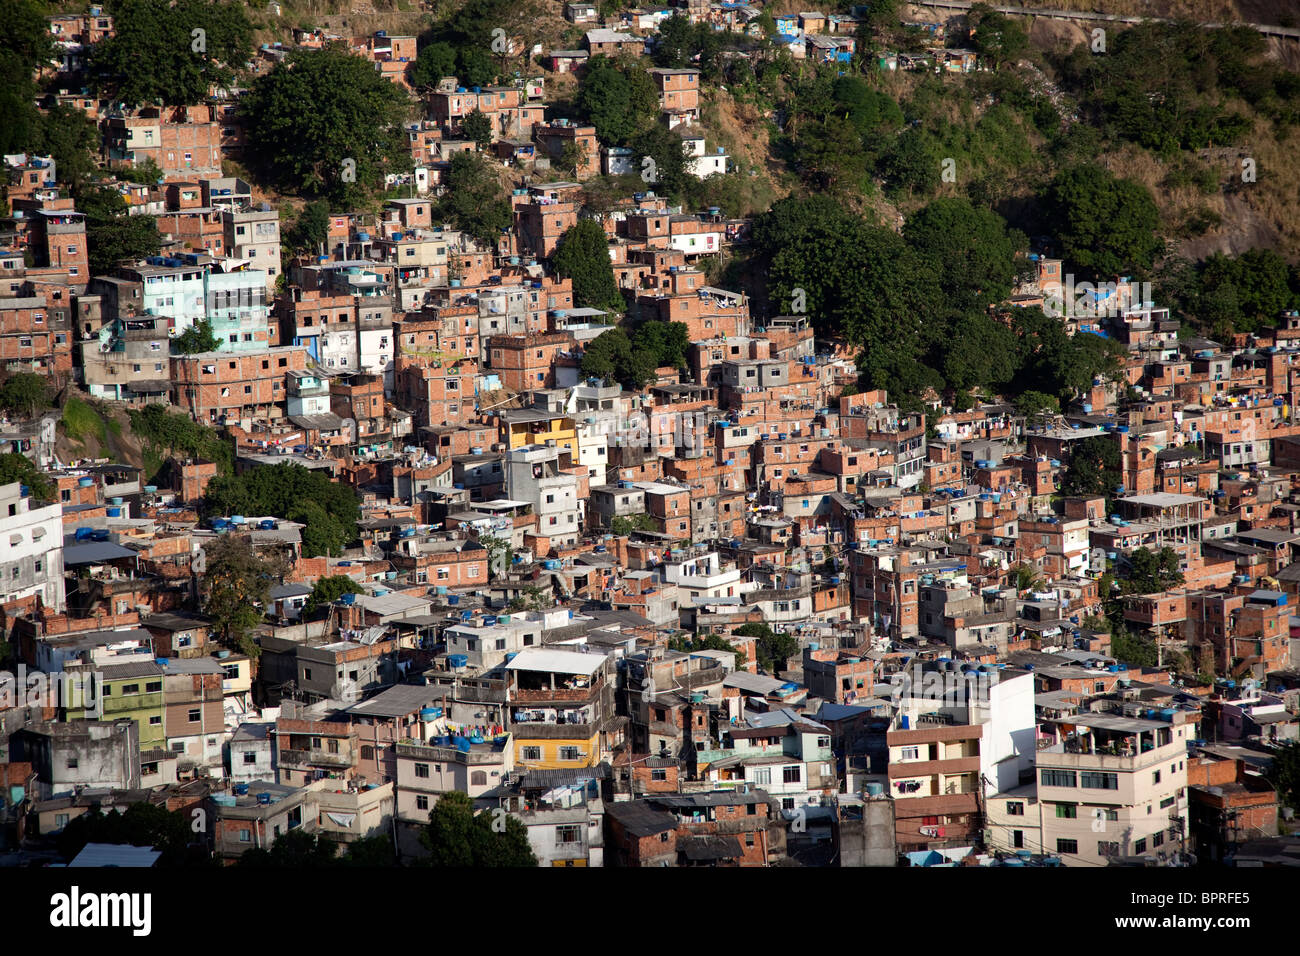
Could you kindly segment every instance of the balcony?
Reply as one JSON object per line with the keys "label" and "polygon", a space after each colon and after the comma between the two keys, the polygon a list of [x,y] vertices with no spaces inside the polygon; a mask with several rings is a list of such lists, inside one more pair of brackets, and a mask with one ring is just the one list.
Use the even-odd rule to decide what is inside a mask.
{"label": "balcony", "polygon": [[345,768],[352,766],[353,761],[350,755],[328,753],[321,749],[311,749],[309,750],[282,750],[279,757],[281,765],[314,766]]}

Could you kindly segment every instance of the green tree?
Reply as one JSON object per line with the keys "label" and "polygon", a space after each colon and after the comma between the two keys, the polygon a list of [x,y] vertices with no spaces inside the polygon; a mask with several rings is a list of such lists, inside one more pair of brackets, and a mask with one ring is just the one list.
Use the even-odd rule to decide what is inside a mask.
{"label": "green tree", "polygon": [[401,88],[380,76],[367,61],[342,48],[298,49],[252,84],[240,101],[239,113],[246,133],[248,155],[265,180],[283,190],[327,197],[347,207],[358,203],[366,190],[381,187],[385,173],[409,168],[409,154],[404,126],[411,102]]}
{"label": "green tree", "polygon": [[787,634],[774,632],[770,626],[765,623],[746,623],[734,629],[732,633],[738,636],[756,637],[756,652],[759,664],[768,673],[775,674],[786,668],[789,657],[797,656],[801,651],[799,640]]}
{"label": "green tree", "polygon": [[50,398],[49,380],[43,375],[27,372],[18,372],[11,375],[0,384],[0,408],[13,413],[30,417],[35,415],[37,411],[48,406]]}
{"label": "green tree", "polygon": [[1084,165],[1062,171],[1053,181],[1048,196],[1049,215],[1066,260],[1077,266],[1092,269],[1097,275],[1112,276],[1148,271],[1164,245],[1158,234],[1160,219],[1154,199],[1146,186],[1131,180],[1119,179],[1098,165]]}
{"label": "green tree", "polygon": [[227,645],[237,645],[246,653],[256,656],[257,647],[252,640],[253,629],[261,623],[274,579],[274,569],[271,563],[258,555],[248,541],[234,534],[224,534],[204,546],[206,569],[201,579],[205,593],[204,612],[213,622]]}
{"label": "green tree", "polygon": [[513,218],[508,197],[500,181],[481,154],[461,151],[452,156],[447,176],[448,189],[438,205],[440,216],[477,240],[494,248],[503,232],[512,226]]}
{"label": "green tree", "polygon": [[331,556],[341,553],[355,536],[355,524],[347,525],[338,519],[319,503],[313,500],[304,500],[295,503],[288,508],[285,515],[286,519],[303,524],[301,532],[303,557]]}
{"label": "green tree", "polygon": [[444,42],[428,43],[418,50],[417,57],[410,71],[410,81],[416,89],[436,87],[442,78],[456,75],[456,50],[450,43]]}
{"label": "green tree", "polygon": [[493,124],[490,118],[476,108],[464,118],[462,125],[462,134],[468,139],[474,142],[479,149],[485,150],[492,144],[494,136]]}
{"label": "green tree", "polygon": [[534,867],[538,864],[528,841],[526,828],[517,818],[501,811],[474,813],[472,802],[468,795],[459,791],[451,791],[440,796],[430,814],[430,820],[421,836],[422,843],[429,851],[428,865],[436,867]]}
{"label": "green tree", "polygon": [[885,151],[877,167],[878,172],[885,182],[887,190],[895,196],[933,193],[939,184],[941,156],[938,142],[930,132],[920,126],[906,128]]}
{"label": "green tree", "polygon": [[606,233],[599,223],[590,219],[582,219],[562,236],[552,260],[553,267],[559,277],[572,279],[575,306],[622,312],[624,303],[615,281]]}
{"label": "green tree", "polygon": [[288,248],[299,254],[318,255],[322,253],[328,241],[330,225],[330,212],[328,203],[322,199],[305,204],[286,236]]}
{"label": "green tree", "polygon": [[696,51],[696,44],[697,33],[689,18],[681,12],[675,12],[674,15],[660,22],[652,58],[656,66],[677,69],[691,67],[691,58]]}
{"label": "green tree", "polygon": [[1094,436],[1082,440],[1073,447],[1067,468],[1061,482],[1061,493],[1067,496],[1106,496],[1108,500],[1122,480],[1119,445],[1110,436]]}
{"label": "green tree", "polygon": [[158,231],[154,217],[142,215],[133,216],[128,214],[126,201],[116,189],[99,186],[82,190],[77,197],[77,208],[85,214],[89,264],[91,275],[107,275],[112,273],[121,261],[130,262],[159,254],[162,238]]}
{"label": "green tree", "polygon": [[351,487],[332,481],[322,472],[305,468],[297,464],[281,464],[272,466],[257,466],[238,476],[220,476],[209,481],[205,496],[205,511],[209,514],[244,514],[269,515],[306,524],[302,534],[303,556],[311,557],[338,553],[357,537],[356,523],[360,516],[358,495]]}
{"label": "green tree", "polygon": [[75,197],[86,180],[95,170],[95,153],[99,144],[99,134],[94,122],[88,118],[84,111],[62,104],[57,104],[42,115],[40,126],[40,135],[35,141],[34,152],[49,156],[55,161],[56,173],[60,182],[66,184]]}
{"label": "green tree", "polygon": [[654,521],[648,514],[641,513],[627,516],[614,516],[611,521],[610,529],[612,533],[618,536],[627,536],[635,532],[653,532],[658,529]]}
{"label": "green tree", "polygon": [[50,11],[44,0],[11,0],[5,4],[0,21],[0,75],[6,79],[0,86],[0,139],[0,154],[20,153],[32,148],[48,128],[36,107],[37,89],[34,79],[37,70],[49,63],[54,53],[53,41],[45,17]]}
{"label": "green tree", "polygon": [[579,116],[594,127],[598,140],[608,145],[627,146],[636,134],[652,127],[658,115],[659,105],[656,88],[646,72],[636,65],[598,55],[593,57],[583,71],[575,101]]}
{"label": "green tree", "polygon": [[39,500],[48,501],[53,498],[55,490],[54,484],[45,473],[41,471],[31,459],[20,453],[0,453],[0,486],[16,482],[28,487],[33,497]]}
{"label": "green tree", "polygon": [[111,94],[113,99],[133,106],[155,102],[167,105],[183,105],[206,101],[211,85],[225,86],[234,78],[233,69],[249,61],[254,51],[252,26],[241,3],[225,0],[119,0],[114,6],[114,35],[92,47],[88,67],[98,89]]}
{"label": "green tree", "polygon": [[1129,572],[1121,582],[1122,592],[1130,594],[1150,594],[1165,591],[1184,582],[1184,577],[1181,571],[1179,554],[1171,548],[1164,547],[1156,551],[1143,547],[1135,550],[1129,557]]}
{"label": "green tree", "polygon": [[978,55],[996,68],[1008,64],[1012,65],[1029,50],[1028,34],[1018,21],[992,9],[988,4],[976,3],[968,10],[967,21],[971,36],[971,45]]}
{"label": "green tree", "polygon": [[644,352],[652,356],[657,367],[674,367],[685,370],[687,364],[686,355],[691,344],[687,326],[683,323],[652,320],[643,321],[632,336],[632,345],[635,350]]}
{"label": "green tree", "polygon": [[57,837],[56,844],[59,854],[70,861],[89,843],[126,844],[156,849],[162,853],[157,865],[164,867],[206,862],[206,852],[199,851],[192,852],[190,844],[194,837],[187,817],[182,813],[168,810],[163,806],[146,802],[130,804],[124,811],[113,810],[106,814],[97,806],[86,813],[71,819]]}
{"label": "green tree", "polygon": [[1279,795],[1286,805],[1293,808],[1300,808],[1300,741],[1291,740],[1283,743],[1274,749],[1271,763],[1264,775],[1276,789]]}
{"label": "green tree", "polygon": [[290,830],[276,837],[270,848],[254,847],[247,850],[237,859],[237,865],[242,867],[303,868],[317,868],[337,865],[341,862],[338,857],[338,846],[326,836],[307,832],[299,828]]}
{"label": "green tree", "polygon": [[363,593],[362,588],[351,578],[345,575],[330,575],[317,580],[303,608],[305,614],[314,615],[318,610],[335,602],[344,594],[356,594]]}
{"label": "green tree", "polygon": [[1029,420],[1044,414],[1059,414],[1060,407],[1059,400],[1054,396],[1028,389],[1016,398],[1015,405],[1018,413]]}
{"label": "green tree", "polygon": [[1132,667],[1156,667],[1159,659],[1158,649],[1153,641],[1130,634],[1126,629],[1118,628],[1112,633],[1111,654],[1116,660]]}
{"label": "green tree", "polygon": [[211,321],[205,318],[194,323],[172,341],[173,347],[177,354],[187,355],[219,350],[225,342],[214,334]]}
{"label": "green tree", "polygon": [[622,329],[615,328],[601,334],[586,345],[580,367],[584,376],[616,381],[631,390],[638,391],[654,378],[656,366],[652,356],[634,350],[630,339]]}
{"label": "green tree", "polygon": [[903,233],[909,244],[928,261],[933,272],[939,276],[939,284],[954,311],[985,310],[992,303],[1003,301],[1010,295],[1016,275],[1016,255],[1028,241],[1021,233],[1008,231],[1004,219],[991,209],[977,208],[964,198],[938,198],[914,213],[905,223]]}
{"label": "green tree", "polygon": [[633,168],[643,175],[650,175],[648,181],[657,195],[672,199],[677,197],[685,190],[690,174],[687,170],[687,155],[680,134],[661,125],[655,125],[635,136],[630,143],[633,154]]}

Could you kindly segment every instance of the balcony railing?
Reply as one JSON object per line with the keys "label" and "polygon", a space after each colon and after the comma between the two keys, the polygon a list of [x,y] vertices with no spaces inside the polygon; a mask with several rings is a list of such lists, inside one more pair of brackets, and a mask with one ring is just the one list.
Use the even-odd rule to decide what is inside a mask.
{"label": "balcony railing", "polygon": [[317,765],[335,767],[348,767],[352,765],[352,759],[349,755],[328,753],[323,750],[314,749],[310,750],[282,750],[280,756],[280,764]]}

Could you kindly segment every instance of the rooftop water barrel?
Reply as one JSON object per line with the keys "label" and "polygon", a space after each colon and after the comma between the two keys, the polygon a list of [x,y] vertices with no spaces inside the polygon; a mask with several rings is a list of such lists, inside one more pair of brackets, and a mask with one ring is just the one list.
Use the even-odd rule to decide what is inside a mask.
{"label": "rooftop water barrel", "polygon": [[468,664],[468,656],[463,654],[450,654],[447,659],[451,667],[456,668],[465,668]]}
{"label": "rooftop water barrel", "polygon": [[78,483],[80,487],[90,487],[94,485],[94,479],[91,477],[83,477],[79,479]]}
{"label": "rooftop water barrel", "polygon": [[483,624],[489,626],[496,625],[498,618],[494,615],[484,615],[483,620]]}
{"label": "rooftop water barrel", "polygon": [[356,595],[352,593],[349,593],[341,595],[340,600],[345,606],[353,606],[355,603]]}
{"label": "rooftop water barrel", "polygon": [[125,500],[120,496],[115,496],[110,499],[110,504],[117,506],[121,506]]}
{"label": "rooftop water barrel", "polygon": [[391,590],[384,588],[376,588],[373,595],[377,597],[387,595]]}
{"label": "rooftop water barrel", "polygon": [[441,709],[433,707],[425,707],[420,710],[420,719],[425,722],[430,722],[441,716]]}
{"label": "rooftop water barrel", "polygon": [[396,579],[398,575],[398,571],[389,571],[385,573],[385,579],[391,581]]}
{"label": "rooftop water barrel", "polygon": [[229,807],[234,807],[236,804],[236,797],[232,794],[213,794],[211,797],[213,803],[218,806]]}
{"label": "rooftop water barrel", "polygon": [[93,530],[91,536],[91,540],[98,542],[103,542],[109,540],[109,532],[106,530]]}
{"label": "rooftop water barrel", "polygon": [[263,805],[269,805],[272,801],[272,796],[270,792],[261,792],[257,794],[257,803]]}
{"label": "rooftop water barrel", "polygon": [[227,649],[224,649],[217,651],[216,656],[219,659],[225,659],[229,657],[231,652]]}
{"label": "rooftop water barrel", "polygon": [[453,606],[458,605],[460,599],[459,595],[448,595],[448,603]]}
{"label": "rooftop water barrel", "polygon": [[440,595],[445,595],[449,592],[447,586],[437,585],[435,594]]}
{"label": "rooftop water barrel", "polygon": [[233,788],[236,795],[247,795],[249,791],[249,783],[236,783]]}
{"label": "rooftop water barrel", "polygon": [[107,516],[113,518],[118,518],[122,516],[122,509],[119,507],[111,507],[107,509]]}
{"label": "rooftop water barrel", "polygon": [[471,744],[470,740],[464,737],[457,736],[452,738],[452,742],[453,744],[459,752],[468,753],[471,749]]}
{"label": "rooftop water barrel", "polygon": [[235,525],[241,525],[246,523],[246,518],[241,515],[235,515],[230,518],[230,522]]}
{"label": "rooftop water barrel", "polygon": [[276,521],[269,519],[259,521],[259,530],[276,530]]}
{"label": "rooftop water barrel", "polygon": [[882,783],[874,781],[866,783],[866,791],[869,796],[881,796],[884,792],[884,787]]}

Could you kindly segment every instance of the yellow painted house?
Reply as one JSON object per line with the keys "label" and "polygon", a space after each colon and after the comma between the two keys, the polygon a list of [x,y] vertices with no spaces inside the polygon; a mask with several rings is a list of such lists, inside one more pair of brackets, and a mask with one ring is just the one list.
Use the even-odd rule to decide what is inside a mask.
{"label": "yellow painted house", "polygon": [[526,648],[507,662],[507,724],[515,740],[516,765],[539,769],[591,768],[606,759],[620,730],[620,719],[615,717],[612,682],[613,665],[611,656],[540,647]]}
{"label": "yellow painted house", "polygon": [[163,668],[150,659],[124,663],[95,665],[93,669],[101,675],[98,689],[99,705],[92,711],[83,706],[67,707],[67,717],[70,721],[79,719],[113,721],[125,717],[133,719],[139,727],[139,745],[142,752],[166,747],[164,716]]}
{"label": "yellow painted house", "polygon": [[507,446],[510,450],[531,445],[543,445],[552,440],[558,448],[568,448],[576,462],[579,451],[579,443],[577,426],[573,417],[567,413],[530,409],[504,410],[501,415]]}

